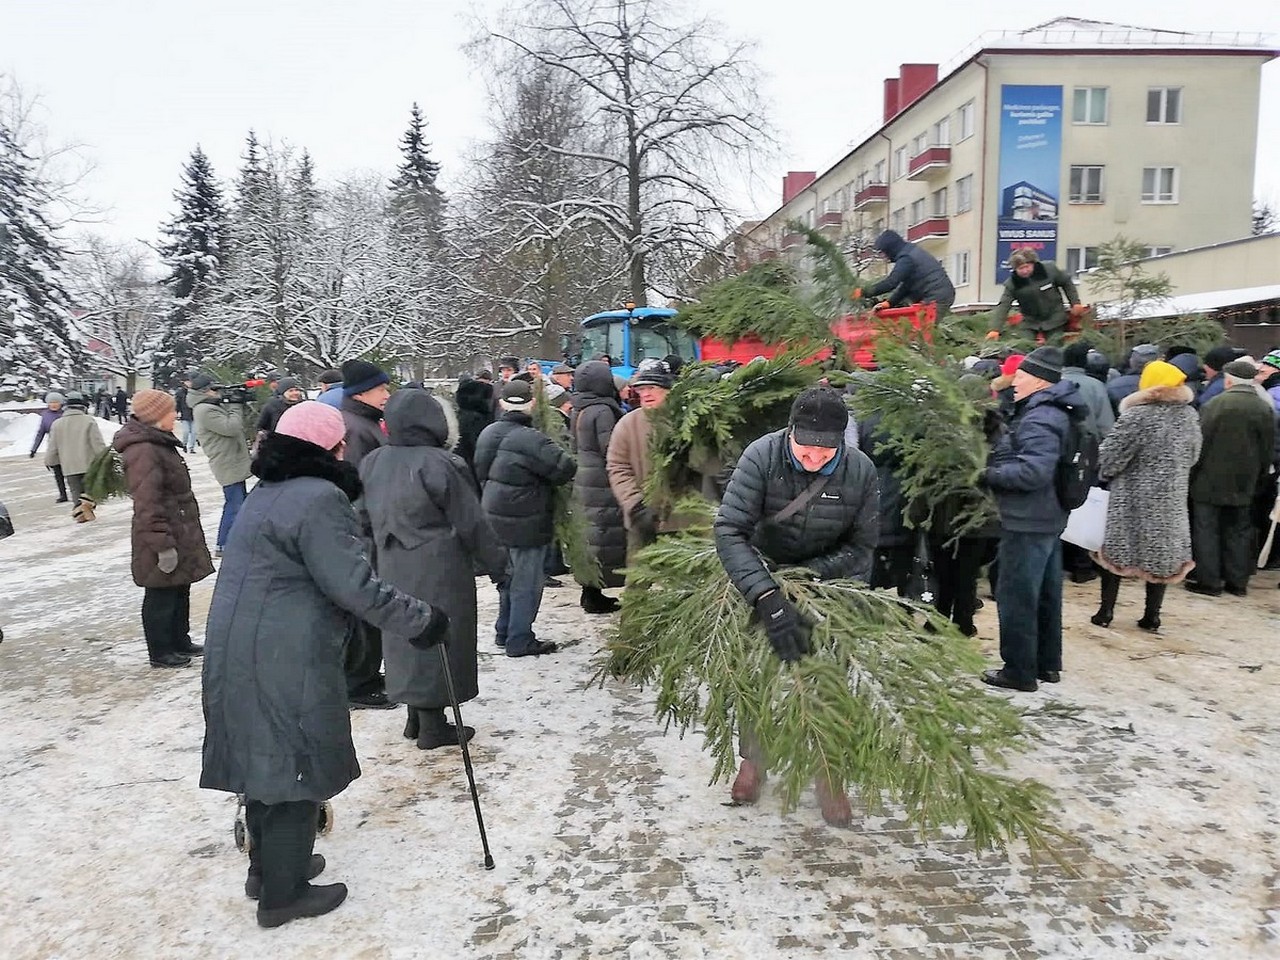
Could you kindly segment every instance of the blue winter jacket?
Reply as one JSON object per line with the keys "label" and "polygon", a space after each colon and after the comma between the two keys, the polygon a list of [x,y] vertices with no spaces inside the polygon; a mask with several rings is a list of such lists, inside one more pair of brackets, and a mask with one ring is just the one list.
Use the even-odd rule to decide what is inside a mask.
{"label": "blue winter jacket", "polygon": [[1083,417],[1087,415],[1075,384],[1064,380],[1017,403],[1012,421],[990,456],[984,478],[995,496],[1001,519],[1001,529],[1006,532],[1061,535],[1069,516],[1057,497],[1055,479],[1073,408]]}
{"label": "blue winter jacket", "polygon": [[1197,398],[1196,403],[1197,408],[1202,408],[1211,400],[1222,393],[1225,387],[1225,378],[1221,373],[1210,380],[1208,382]]}

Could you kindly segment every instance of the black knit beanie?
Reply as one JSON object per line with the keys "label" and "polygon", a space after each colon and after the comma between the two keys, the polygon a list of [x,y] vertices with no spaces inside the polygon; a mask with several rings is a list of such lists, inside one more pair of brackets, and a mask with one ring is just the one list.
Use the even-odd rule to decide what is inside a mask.
{"label": "black knit beanie", "polygon": [[389,378],[387,374],[374,364],[363,360],[351,360],[342,364],[343,391],[346,396],[353,396],[363,393],[380,385],[389,383]]}

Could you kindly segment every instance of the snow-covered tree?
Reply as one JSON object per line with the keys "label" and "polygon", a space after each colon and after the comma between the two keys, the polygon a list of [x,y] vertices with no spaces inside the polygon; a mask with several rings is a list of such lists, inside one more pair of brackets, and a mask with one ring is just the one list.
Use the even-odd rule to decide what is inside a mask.
{"label": "snow-covered tree", "polygon": [[512,10],[513,27],[493,31],[492,37],[517,53],[521,73],[540,65],[572,83],[580,92],[587,123],[602,135],[594,147],[557,147],[568,156],[599,165],[602,174],[593,193],[573,197],[558,208],[568,218],[590,218],[607,229],[624,247],[631,295],[642,305],[650,294],[670,295],[682,274],[702,255],[715,249],[733,219],[724,199],[727,191],[718,174],[741,157],[757,153],[770,139],[757,104],[758,77],[745,44],[725,40],[720,26],[705,18],[685,20],[676,2],[666,0],[532,0]]}
{"label": "snow-covered tree", "polygon": [[125,380],[125,390],[130,393],[136,391],[139,373],[152,370],[153,353],[160,343],[165,330],[165,320],[172,304],[165,290],[148,271],[148,252],[139,247],[112,243],[99,237],[85,237],[83,247],[68,258],[67,273],[68,292],[75,306],[71,323],[91,354],[94,371],[110,373]]}
{"label": "snow-covered tree", "polygon": [[34,171],[35,161],[17,145],[8,127],[0,117],[0,384],[21,395],[68,384],[80,353],[66,327],[68,302],[61,278],[65,251],[46,214],[52,199],[48,189]]}
{"label": "snow-covered tree", "polygon": [[494,95],[496,137],[482,146],[466,188],[459,233],[464,242],[463,301],[496,352],[530,352],[547,358],[558,354],[558,334],[572,332],[581,316],[621,303],[627,292],[627,266],[623,249],[614,232],[593,215],[584,198],[597,197],[611,203],[618,199],[607,195],[608,168],[589,156],[603,147],[599,131],[587,122],[581,94],[566,78],[547,67],[538,67],[526,73],[507,73],[512,79],[497,88]]}
{"label": "snow-covered tree", "polygon": [[200,329],[201,312],[219,278],[221,266],[226,253],[227,217],[220,188],[208,159],[198,144],[183,169],[181,185],[174,194],[179,210],[162,229],[163,241],[158,251],[169,273],[162,280],[174,300],[164,320],[161,342],[153,354],[153,377],[157,383],[167,384],[203,361],[208,351],[207,334]]}
{"label": "snow-covered tree", "polygon": [[445,197],[436,182],[441,168],[431,157],[431,144],[426,141],[425,130],[426,122],[419,106],[416,102],[412,104],[409,125],[400,142],[401,163],[389,185],[390,197],[390,212],[399,232],[415,239],[439,242],[444,231]]}

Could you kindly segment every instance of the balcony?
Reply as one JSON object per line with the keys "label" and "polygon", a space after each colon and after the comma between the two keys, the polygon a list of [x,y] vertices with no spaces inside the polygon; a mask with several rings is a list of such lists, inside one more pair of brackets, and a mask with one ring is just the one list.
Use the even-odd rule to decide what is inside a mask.
{"label": "balcony", "polygon": [[834,228],[838,231],[843,225],[843,214],[839,212],[828,212],[822,214],[818,219],[817,226],[819,230]]}
{"label": "balcony", "polygon": [[800,233],[788,233],[783,235],[781,247],[783,252],[785,252],[805,245],[806,241],[805,235]]}
{"label": "balcony", "polygon": [[925,242],[947,238],[949,234],[949,219],[944,216],[939,217],[931,217],[910,226],[907,230],[907,239],[912,242]]}
{"label": "balcony", "polygon": [[914,180],[925,180],[945,171],[950,167],[951,159],[951,148],[947,146],[931,146],[909,160],[907,179]]}
{"label": "balcony", "polygon": [[853,205],[855,211],[881,204],[887,204],[889,196],[889,188],[887,183],[871,183],[856,192]]}

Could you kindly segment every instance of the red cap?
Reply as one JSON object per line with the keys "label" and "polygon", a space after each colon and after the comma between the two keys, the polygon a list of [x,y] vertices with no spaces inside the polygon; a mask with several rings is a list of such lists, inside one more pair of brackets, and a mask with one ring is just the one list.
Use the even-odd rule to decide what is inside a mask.
{"label": "red cap", "polygon": [[1013,354],[1006,359],[1001,366],[1001,373],[1005,376],[1012,376],[1019,368],[1026,356],[1022,354]]}

